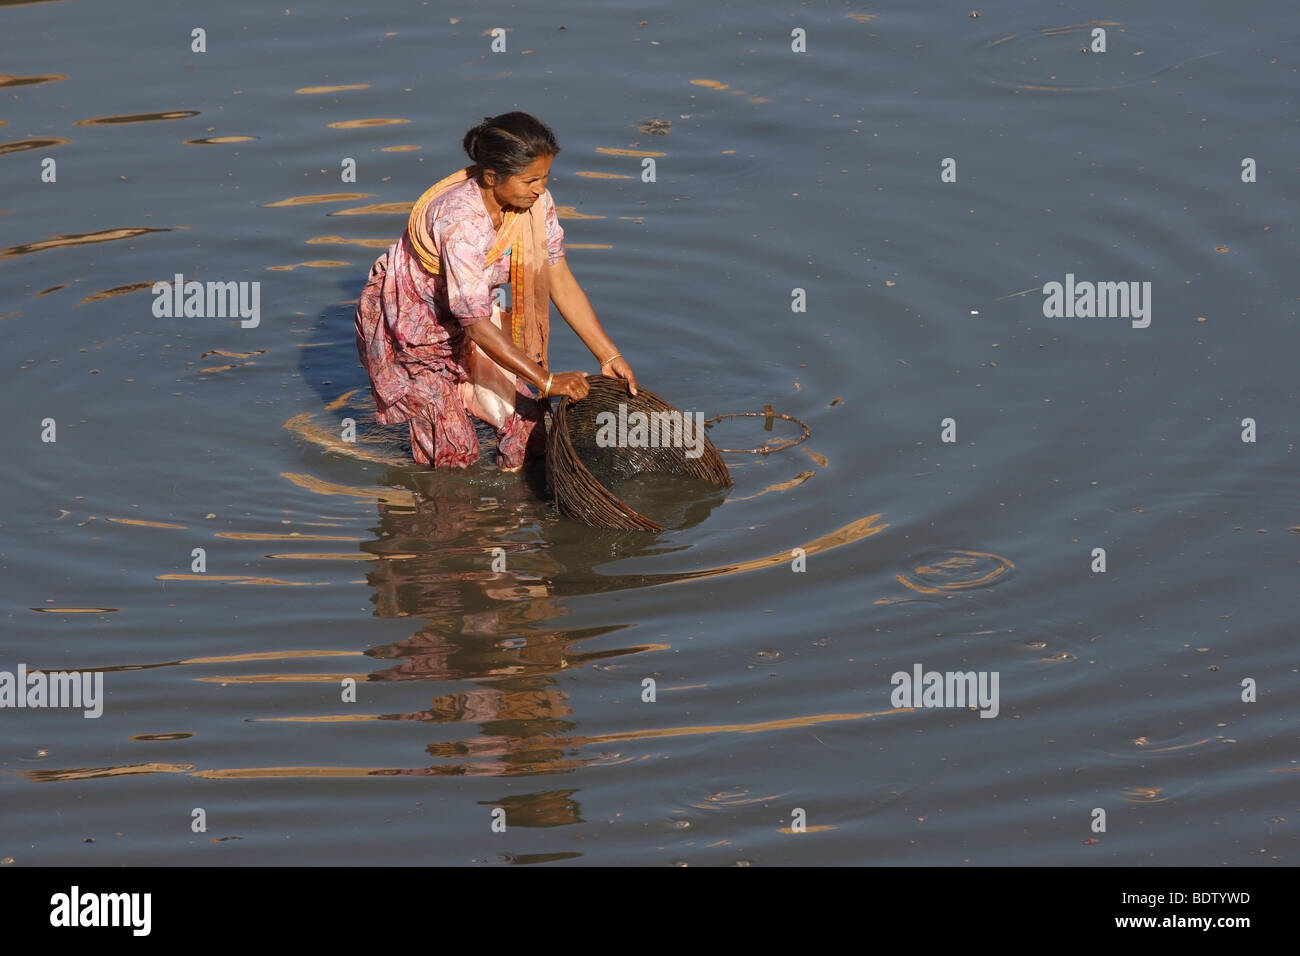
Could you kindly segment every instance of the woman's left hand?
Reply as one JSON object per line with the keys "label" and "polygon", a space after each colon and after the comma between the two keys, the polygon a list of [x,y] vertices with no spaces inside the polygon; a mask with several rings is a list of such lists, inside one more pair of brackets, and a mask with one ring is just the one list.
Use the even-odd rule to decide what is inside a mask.
{"label": "woman's left hand", "polygon": [[628,383],[629,393],[634,396],[637,394],[635,377],[629,365],[623,357],[619,356],[609,363],[601,367],[601,375],[608,377],[612,377],[624,380]]}

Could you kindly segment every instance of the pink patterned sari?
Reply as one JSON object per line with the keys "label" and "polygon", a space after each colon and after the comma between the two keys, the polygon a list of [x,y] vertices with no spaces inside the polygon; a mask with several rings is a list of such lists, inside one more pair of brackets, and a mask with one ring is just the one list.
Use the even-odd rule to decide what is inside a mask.
{"label": "pink patterned sari", "polygon": [[[530,385],[500,367],[472,343],[463,330],[476,321],[493,321],[533,359],[546,367],[549,316],[544,283],[521,282],[521,261],[534,260],[533,270],[549,268],[564,256],[563,234],[549,190],[544,193],[517,228],[517,238],[504,254],[490,257],[499,238],[473,176],[456,181],[472,167],[435,185],[416,206],[416,237],[410,228],[374,263],[354,314],[358,354],[370,378],[380,424],[408,422],[414,461],[435,467],[467,467],[479,460],[480,450],[471,415],[493,426],[498,436],[497,464],[510,470],[545,452],[543,405]],[[523,288],[528,308],[517,308],[513,297]],[[526,330],[520,330],[519,315],[533,319]],[[436,248],[436,274],[427,265]]]}

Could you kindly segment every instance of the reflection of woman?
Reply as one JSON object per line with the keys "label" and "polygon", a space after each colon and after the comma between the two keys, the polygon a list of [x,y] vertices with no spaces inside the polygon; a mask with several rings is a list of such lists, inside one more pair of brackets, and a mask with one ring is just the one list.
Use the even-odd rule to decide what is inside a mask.
{"label": "reflection of woman", "polygon": [[359,358],[369,374],[380,424],[408,421],[415,461],[436,467],[466,467],[478,460],[479,448],[470,414],[497,428],[499,467],[513,472],[545,451],[542,401],[555,394],[583,399],[589,388],[581,372],[551,373],[547,358],[550,300],[600,362],[602,374],[623,379],[635,395],[635,378],[629,365],[606,334],[564,258],[563,234],[547,184],[551,162],[560,149],[550,129],[527,113],[513,112],[490,118],[467,132],[462,143],[474,164],[438,182],[416,201],[405,233],[374,264],[355,313]]}

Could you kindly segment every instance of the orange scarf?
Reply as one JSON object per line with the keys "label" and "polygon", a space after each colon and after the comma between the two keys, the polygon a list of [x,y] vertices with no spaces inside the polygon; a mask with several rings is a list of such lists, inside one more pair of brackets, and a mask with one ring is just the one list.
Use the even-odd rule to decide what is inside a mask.
{"label": "orange scarf", "polygon": [[[503,222],[487,254],[486,262],[489,267],[510,249],[511,311],[502,316],[509,318],[511,338],[516,347],[544,367],[548,368],[549,310],[549,283],[545,217],[538,201],[524,212],[506,211]],[[425,192],[414,204],[407,229],[413,251],[426,271],[434,275],[440,274],[441,265],[436,242],[428,232],[427,215],[429,205],[446,190],[477,176],[478,166],[471,165],[441,180]]]}

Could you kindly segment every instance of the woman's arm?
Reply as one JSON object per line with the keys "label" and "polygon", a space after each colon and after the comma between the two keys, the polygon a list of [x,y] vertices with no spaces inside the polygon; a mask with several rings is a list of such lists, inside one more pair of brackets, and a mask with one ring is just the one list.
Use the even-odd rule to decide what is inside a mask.
{"label": "woman's arm", "polygon": [[519,350],[500,328],[488,319],[482,319],[464,327],[465,334],[495,362],[503,368],[513,372],[541,389],[545,388],[548,378],[552,378],[548,395],[566,395],[575,400],[580,400],[585,397],[589,389],[585,376],[577,372],[555,373],[553,377]]}
{"label": "woman's arm", "polygon": [[[451,221],[441,233],[441,255],[448,306],[467,336],[497,364],[552,395],[566,395],[576,400],[584,399],[589,389],[584,375],[577,372],[549,374],[514,345],[510,338],[487,317],[492,309],[481,226],[474,218],[467,215]],[[437,310],[436,285],[430,280],[425,283],[424,300],[431,310]]]}
{"label": "woman's arm", "polygon": [[602,327],[583,290],[567,265],[567,258],[561,258],[554,264],[547,267],[551,299],[567,323],[602,364],[602,373],[614,375],[627,381],[631,395],[636,395],[636,382],[629,365],[622,357],[609,361],[619,351]]}

